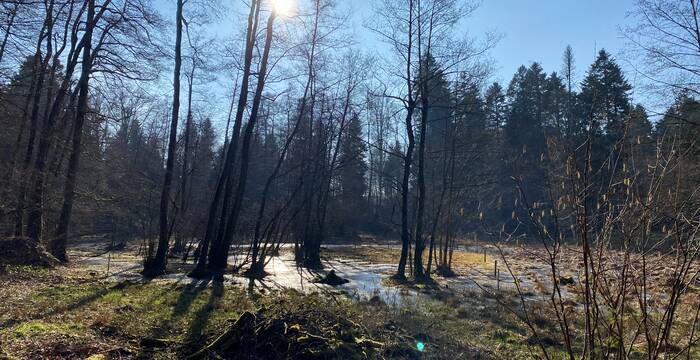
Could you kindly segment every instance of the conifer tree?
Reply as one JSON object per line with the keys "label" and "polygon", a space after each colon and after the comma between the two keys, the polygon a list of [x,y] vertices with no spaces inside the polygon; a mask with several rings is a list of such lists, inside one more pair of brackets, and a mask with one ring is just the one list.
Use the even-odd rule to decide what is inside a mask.
{"label": "conifer tree", "polygon": [[625,117],[629,115],[630,109],[630,97],[629,93],[632,88],[626,79],[621,68],[606,50],[601,50],[596,59],[589,69],[582,83],[579,98],[579,107],[581,112],[585,117],[584,123],[592,122],[596,135],[606,134],[608,138],[608,144],[620,138],[623,132]]}
{"label": "conifer tree", "polygon": [[343,227],[347,229],[345,232],[354,231],[349,229],[358,229],[361,223],[365,205],[364,198],[367,187],[366,181],[367,165],[365,161],[365,155],[367,148],[363,140],[362,125],[358,114],[354,113],[349,120],[342,135],[343,139],[340,144],[341,146],[338,157],[338,172],[340,187],[340,202],[339,206],[345,216],[343,216]]}

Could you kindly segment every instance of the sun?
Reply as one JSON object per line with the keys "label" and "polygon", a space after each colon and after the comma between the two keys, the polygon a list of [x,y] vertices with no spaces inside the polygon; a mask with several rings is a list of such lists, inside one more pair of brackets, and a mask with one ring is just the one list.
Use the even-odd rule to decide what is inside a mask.
{"label": "sun", "polygon": [[293,5],[294,0],[272,0],[275,12],[277,12],[278,15],[282,16],[286,16],[291,15],[291,14],[293,10],[294,3]]}

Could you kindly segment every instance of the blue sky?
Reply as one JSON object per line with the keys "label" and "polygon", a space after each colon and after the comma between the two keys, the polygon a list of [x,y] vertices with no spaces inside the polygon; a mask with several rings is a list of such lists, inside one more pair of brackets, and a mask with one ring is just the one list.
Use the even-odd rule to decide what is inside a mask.
{"label": "blue sky", "polygon": [[626,14],[634,7],[634,0],[536,0],[532,1],[516,0],[485,0],[482,6],[466,24],[475,31],[494,28],[505,36],[491,54],[500,68],[496,77],[507,82],[520,64],[536,61],[541,62],[546,71],[560,70],[562,61],[562,53],[567,45],[572,45],[577,61],[578,75],[582,75],[595,56],[597,49],[605,48],[617,56],[624,47],[625,42],[620,33],[620,27],[624,28],[627,21]]}
{"label": "blue sky", "polygon": [[[624,47],[625,43],[620,31],[628,22],[627,13],[633,9],[635,0],[482,0],[482,4],[471,17],[464,20],[460,30],[477,36],[489,31],[496,31],[504,36],[490,54],[496,62],[497,71],[494,75],[494,80],[507,83],[520,65],[536,61],[540,62],[547,72],[560,70],[563,51],[567,45],[571,45],[576,56],[578,75],[582,75],[593,60],[597,50],[605,48],[618,58],[623,66],[625,65],[620,52]],[[336,0],[339,5],[354,13],[351,22],[358,39],[365,41],[357,46],[366,52],[377,48],[375,36],[364,28],[363,24],[372,14],[372,6],[378,0]],[[213,32],[220,34],[230,31],[233,21],[243,20],[244,10],[240,7],[244,2],[240,0],[219,0],[228,5],[229,15],[222,15],[220,19],[221,23],[212,27]],[[173,6],[163,4],[161,0],[161,11],[167,16]]]}
{"label": "blue sky", "polygon": [[[620,29],[628,23],[627,14],[634,6],[634,0],[483,0],[482,4],[470,18],[464,20],[461,31],[477,36],[489,31],[495,31],[504,36],[490,54],[497,64],[493,80],[507,84],[519,66],[534,61],[539,61],[547,72],[560,71],[563,52],[567,45],[572,45],[577,61],[577,74],[580,78],[592,62],[597,50],[605,48],[618,58],[621,64],[626,67],[620,52],[624,48],[625,42],[621,35]],[[352,6],[359,10],[353,22],[357,32],[364,38],[372,35],[363,33],[362,20],[371,15],[372,0],[352,0]]]}
{"label": "blue sky", "polygon": [[[506,86],[519,66],[539,61],[547,72],[558,71],[562,68],[562,54],[567,45],[572,45],[576,59],[576,76],[580,80],[594,59],[597,50],[605,48],[617,58],[632,85],[636,84],[633,67],[628,65],[621,53],[626,44],[621,31],[629,22],[626,14],[633,9],[635,0],[482,0],[482,4],[472,15],[461,23],[459,33],[468,33],[472,36],[480,36],[489,31],[500,33],[503,37],[490,54],[495,63],[495,71],[491,80],[497,81]],[[357,47],[366,53],[381,52],[382,47],[375,35],[362,25],[372,16],[372,8],[377,0],[335,0],[343,11],[350,11],[352,31],[358,42]],[[228,38],[235,27],[243,26],[247,10],[243,7],[247,0],[219,0],[222,6],[220,11],[211,18],[215,22],[207,27],[208,34],[220,38]],[[174,19],[174,0],[156,0],[156,5],[166,18]],[[632,94],[636,99],[648,104],[647,99],[639,94]],[[232,79],[219,79],[225,84]],[[222,89],[231,87],[227,84]]]}

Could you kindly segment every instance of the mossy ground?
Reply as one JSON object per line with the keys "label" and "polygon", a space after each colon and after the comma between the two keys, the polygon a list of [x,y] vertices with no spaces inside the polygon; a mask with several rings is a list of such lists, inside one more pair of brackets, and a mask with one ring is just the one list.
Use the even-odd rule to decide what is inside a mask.
{"label": "mossy ground", "polygon": [[[0,267],[0,358],[19,359],[53,358],[58,359],[127,359],[134,358],[181,359],[205,346],[222,333],[243,313],[268,309],[266,313],[281,319],[295,319],[284,328],[301,330],[330,340],[324,350],[310,348],[309,353],[321,358],[528,359],[540,357],[539,343],[533,339],[532,333],[518,317],[519,299],[511,290],[494,294],[478,291],[454,291],[408,284],[395,284],[430,296],[409,297],[398,307],[388,306],[376,301],[353,301],[341,295],[323,294],[304,294],[291,290],[272,291],[268,289],[230,283],[220,286],[200,282],[163,280],[122,282],[105,280],[91,268],[76,262],[68,266],[46,269],[16,266]],[[554,315],[545,303],[528,303],[535,324],[552,358],[565,358]],[[352,255],[376,263],[391,262],[393,253],[360,247],[352,251],[324,250],[325,258]],[[366,347],[346,346],[343,342],[359,343],[367,339],[382,345],[368,353]],[[474,254],[465,259],[457,260],[457,264],[483,264],[483,254]],[[345,319],[347,329],[321,325],[335,318]],[[682,314],[691,316],[700,299],[683,305]],[[681,323],[674,336],[680,337],[690,331],[689,322]],[[423,353],[416,350],[417,342],[426,344]],[[308,341],[308,336],[298,336],[289,341]],[[690,357],[700,355],[697,345]],[[641,356],[645,353],[641,348],[634,352]],[[353,334],[351,339],[342,334]]]}
{"label": "mossy ground", "polygon": [[[5,356],[21,358],[83,358],[95,354],[105,354],[109,357],[141,357],[176,358],[181,346],[202,341],[207,335],[222,327],[227,319],[236,317],[239,312],[253,308],[256,304],[240,289],[231,289],[218,294],[213,287],[163,282],[119,283],[101,281],[78,269],[58,268],[51,273],[31,268],[14,268],[0,278],[4,290],[0,294],[0,342]],[[159,345],[155,350],[141,344],[150,342]]]}
{"label": "mossy ground", "polygon": [[[50,358],[83,359],[94,356],[105,358],[138,358],[179,359],[203,347],[224,330],[244,312],[267,308],[278,314],[282,308],[287,310],[316,309],[347,319],[363,330],[357,339],[367,337],[384,345],[370,357],[381,358],[465,358],[498,359],[507,353],[512,358],[528,358],[527,346],[522,345],[527,332],[495,306],[472,308],[473,304],[480,303],[479,298],[455,300],[420,300],[399,308],[368,302],[355,302],[341,296],[335,297],[316,294],[303,294],[293,291],[265,291],[229,284],[219,289],[209,284],[160,281],[140,282],[113,282],[101,280],[86,270],[74,265],[50,270],[25,267],[5,267],[0,277],[0,358],[21,359]],[[418,341],[426,343],[425,351],[421,353],[414,349]],[[357,354],[361,359],[367,354]]]}
{"label": "mossy ground", "polygon": [[75,267],[62,267],[52,270],[23,267],[8,267],[0,277],[0,356],[12,359],[61,358],[82,359],[97,355],[107,358],[144,358],[179,359],[203,347],[229,326],[230,322],[244,312],[264,308],[277,312],[281,309],[316,309],[341,316],[362,327],[366,337],[385,345],[372,356],[377,358],[418,357],[414,348],[416,336],[427,333],[434,343],[441,345],[428,346],[432,354],[422,354],[421,358],[441,358],[449,348],[465,354],[477,351],[466,347],[466,343],[447,337],[432,335],[432,328],[426,329],[424,325],[430,322],[431,311],[417,312],[414,317],[407,312],[396,312],[387,306],[353,302],[343,297],[332,298],[315,294],[304,295],[294,291],[267,292],[236,285],[226,285],[222,288],[200,283],[186,284],[161,281],[139,282],[110,282],[99,280],[89,272]]}

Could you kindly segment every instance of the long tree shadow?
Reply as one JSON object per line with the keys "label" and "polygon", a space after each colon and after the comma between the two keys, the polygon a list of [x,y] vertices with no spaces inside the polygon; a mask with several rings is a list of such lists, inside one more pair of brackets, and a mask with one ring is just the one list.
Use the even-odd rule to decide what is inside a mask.
{"label": "long tree shadow", "polygon": [[138,284],[138,282],[124,281],[115,285],[97,290],[71,303],[62,306],[52,307],[51,310],[41,313],[31,315],[21,320],[11,319],[6,320],[0,323],[0,329],[2,329],[18,324],[45,319],[54,315],[72,311],[83,307],[104,297],[111,293],[123,290],[131,286]]}
{"label": "long tree shadow", "polygon": [[[194,303],[203,291],[207,289],[210,280],[193,280],[187,285],[181,289],[177,299],[173,307],[169,317],[162,319],[158,325],[153,328],[150,336],[154,339],[163,337],[167,337],[168,333],[172,328],[172,324],[189,313],[193,303]],[[172,286],[177,286],[177,284]]]}
{"label": "long tree shadow", "polygon": [[199,308],[194,314],[191,320],[189,328],[188,328],[184,343],[188,345],[198,344],[202,339],[204,330],[209,323],[210,317],[212,312],[221,298],[221,294],[223,290],[223,284],[219,282],[214,282],[212,285],[212,291],[206,303]]}
{"label": "long tree shadow", "polygon": [[184,288],[179,295],[176,303],[172,313],[172,318],[176,318],[180,317],[188,312],[193,302],[194,302],[201,292],[208,288],[209,280],[194,280]]}
{"label": "long tree shadow", "polygon": [[[173,328],[175,323],[190,313],[192,306],[200,296],[202,292],[208,288],[209,280],[193,280],[181,290],[170,312],[170,316],[165,317],[155,326],[152,329],[149,336],[141,339],[141,346],[139,352],[139,358],[149,358],[153,356],[154,352],[159,351],[159,349],[168,346],[175,342],[170,337],[170,333]],[[149,305],[145,305],[142,309],[147,310]],[[179,284],[176,283],[172,285],[176,289]]]}

